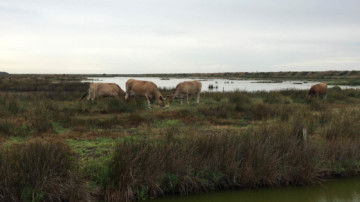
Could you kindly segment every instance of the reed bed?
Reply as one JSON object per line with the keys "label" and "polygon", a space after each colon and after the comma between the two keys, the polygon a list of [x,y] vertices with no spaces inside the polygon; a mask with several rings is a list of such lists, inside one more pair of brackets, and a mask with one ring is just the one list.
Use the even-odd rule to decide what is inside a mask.
{"label": "reed bed", "polygon": [[288,185],[306,185],[318,183],[331,176],[338,176],[353,175],[359,173],[360,147],[359,132],[352,134],[353,129],[348,129],[345,133],[350,132],[351,136],[342,136],[341,140],[327,139],[320,141],[303,139],[303,129],[307,123],[299,120],[278,121],[270,125],[251,128],[238,132],[227,132],[204,134],[187,131],[177,131],[168,133],[164,136],[155,139],[151,138],[122,142],[117,144],[109,165],[110,185],[106,187],[106,201],[130,201],[151,198],[166,194],[176,194],[185,195],[191,193],[223,189],[269,187]]}
{"label": "reed bed", "polygon": [[86,201],[92,199],[90,192],[86,188],[83,182],[76,178],[76,163],[71,150],[68,146],[60,142],[35,138],[20,144],[14,144],[8,147],[1,148],[0,157],[0,201],[69,201],[73,200]]}

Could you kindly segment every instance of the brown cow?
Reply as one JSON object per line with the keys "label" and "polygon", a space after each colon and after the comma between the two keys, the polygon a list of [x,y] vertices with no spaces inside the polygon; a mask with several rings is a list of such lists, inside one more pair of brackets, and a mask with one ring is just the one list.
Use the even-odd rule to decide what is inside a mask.
{"label": "brown cow", "polygon": [[154,83],[150,81],[146,81],[131,79],[129,79],[126,83],[126,93],[125,97],[126,101],[129,97],[129,96],[136,95],[141,95],[145,96],[148,102],[148,107],[151,108],[150,103],[151,105],[151,100],[155,98],[160,107],[164,107],[165,105],[164,100],[165,100],[158,89],[157,85]]}
{"label": "brown cow", "polygon": [[77,100],[80,101],[86,97],[88,95],[87,100],[91,99],[93,103],[93,100],[94,102],[95,98],[106,97],[120,97],[124,95],[125,93],[117,84],[113,83],[90,83],[88,92],[82,95],[82,97]]}
{"label": "brown cow", "polygon": [[201,90],[202,86],[201,82],[196,80],[192,80],[194,81],[185,81],[178,84],[175,89],[172,95],[168,96],[169,102],[170,105],[176,97],[181,99],[181,105],[182,103],[182,99],[185,95],[187,99],[187,103],[189,104],[188,97],[193,94],[197,95],[197,103],[199,103],[200,95]]}
{"label": "brown cow", "polygon": [[324,83],[318,83],[320,84],[316,84],[312,86],[307,94],[306,99],[307,100],[309,101],[311,98],[315,96],[315,97],[324,96],[326,95],[327,91],[327,85]]}

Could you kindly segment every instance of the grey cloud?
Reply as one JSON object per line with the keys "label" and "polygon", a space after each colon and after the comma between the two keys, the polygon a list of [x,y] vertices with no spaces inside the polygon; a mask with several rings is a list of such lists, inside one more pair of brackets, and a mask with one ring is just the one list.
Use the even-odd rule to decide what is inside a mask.
{"label": "grey cloud", "polygon": [[346,0],[316,0],[312,1],[264,0],[247,1],[243,0],[210,1],[196,0],[173,1],[163,0],[152,0],[119,1],[105,0],[54,1],[38,0],[33,1],[16,0],[0,3],[0,44],[0,56],[1,66],[11,73],[11,68],[30,73],[49,71],[48,65],[56,66],[58,70],[71,71],[76,67],[80,71],[119,73],[126,71],[137,71],[125,73],[179,72],[181,70],[188,72],[227,71],[274,71],[292,68],[308,70],[315,66],[321,69],[349,66],[356,69],[360,69],[360,44],[358,24],[360,20],[360,1]]}

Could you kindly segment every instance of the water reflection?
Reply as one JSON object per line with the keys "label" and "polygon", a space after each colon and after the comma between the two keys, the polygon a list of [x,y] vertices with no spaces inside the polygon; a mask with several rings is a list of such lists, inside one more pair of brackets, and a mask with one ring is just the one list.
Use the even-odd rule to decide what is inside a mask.
{"label": "water reflection", "polygon": [[148,202],[163,202],[167,201],[176,202],[224,202],[222,201],[231,202],[272,202],[360,202],[360,177],[353,177],[355,178],[339,179],[333,180],[316,186],[302,187],[293,187],[269,189],[246,190],[214,192],[181,197],[179,196],[173,196],[161,198],[153,200],[148,200]]}
{"label": "water reflection", "polygon": [[[236,91],[234,90],[243,91],[267,91],[289,89],[309,89],[313,85],[320,82],[312,81],[313,82],[304,81],[280,81],[258,80],[239,80],[217,79],[205,79],[193,78],[202,81],[202,91],[216,92],[229,91]],[[183,81],[193,80],[192,79],[184,78],[174,78],[166,79],[158,77],[134,77],[139,80],[143,80],[152,81],[157,84],[158,87],[172,89],[170,88],[175,88],[177,84]],[[91,82],[102,82],[117,83],[121,88],[125,90],[125,85],[126,81],[132,77],[89,77]],[[360,88],[360,86],[339,86],[342,88]],[[334,86],[329,85],[329,89]]]}

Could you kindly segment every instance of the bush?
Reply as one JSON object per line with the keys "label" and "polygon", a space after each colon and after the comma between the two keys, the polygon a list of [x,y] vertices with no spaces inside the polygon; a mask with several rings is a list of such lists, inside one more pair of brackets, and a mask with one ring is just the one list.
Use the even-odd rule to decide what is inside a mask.
{"label": "bush", "polygon": [[131,113],[127,118],[126,122],[122,123],[129,127],[136,127],[142,124],[143,123],[149,121],[146,118],[140,115],[135,113]]}
{"label": "bush", "polygon": [[[159,154],[160,150],[157,146],[160,146],[157,144],[148,144],[144,142],[125,141],[118,144],[114,153],[114,155],[110,163],[110,178],[114,188],[111,186],[106,189],[108,193],[106,197],[108,201],[131,201],[136,199],[140,199],[143,193],[146,186],[146,192],[154,190],[152,194],[156,195],[160,191],[158,182],[161,177],[162,161],[160,160],[163,155]],[[114,191],[117,194],[113,194]]]}
{"label": "bush", "polygon": [[199,113],[209,117],[216,118],[227,118],[228,114],[228,111],[231,111],[229,107],[230,106],[222,105],[217,105],[219,106],[211,107],[200,107],[197,109]]}
{"label": "bush", "polygon": [[360,132],[359,115],[360,111],[358,110],[345,110],[343,111],[334,113],[331,117],[332,119],[328,121],[329,123],[322,131],[322,135],[327,139],[336,140],[344,138],[353,139],[353,140],[360,139]]}
{"label": "bush", "polygon": [[33,139],[21,144],[15,144],[2,149],[0,153],[0,195],[4,201],[52,201],[77,200],[82,197],[85,199],[91,199],[81,183],[77,182],[74,175],[73,176],[76,166],[73,154],[68,146],[60,142],[54,141],[48,141],[41,139]]}
{"label": "bush", "polygon": [[251,187],[274,186],[284,184],[311,184],[317,182],[323,168],[323,161],[319,160],[323,153],[316,145],[304,143],[302,136],[303,123],[295,121],[291,124],[278,122],[273,125],[248,130],[241,134],[212,133],[207,135],[190,132],[180,136],[175,134],[181,132],[176,130],[170,131],[161,138],[157,139],[152,138],[133,141],[124,141],[117,145],[109,167],[110,182],[106,190],[106,200],[117,201],[128,201],[153,197],[167,193],[176,193],[185,194],[203,191],[214,190],[220,187],[224,188],[237,187]]}
{"label": "bush", "polygon": [[114,98],[115,99],[110,99],[107,104],[107,111],[111,113],[122,112],[132,112],[136,111],[138,102],[134,103],[129,103],[125,102],[123,98],[116,99]]}
{"label": "bush", "polygon": [[289,109],[285,106],[280,105],[262,104],[256,104],[251,106],[249,111],[247,112],[247,116],[249,119],[258,120],[265,120],[270,118],[274,118],[280,116],[282,115],[280,114],[286,114],[290,112],[291,111],[285,111]]}
{"label": "bush", "polygon": [[30,120],[30,124],[32,129],[37,133],[35,134],[39,134],[50,131],[53,129],[51,122],[51,118],[48,116],[50,115],[48,111],[45,109],[37,108],[39,109],[35,109]]}
{"label": "bush", "polygon": [[251,104],[249,95],[246,93],[234,92],[234,93],[230,95],[229,100],[230,103],[234,103],[235,104],[235,108],[234,108],[236,112],[243,112],[249,109]]}
{"label": "bush", "polygon": [[30,128],[26,125],[18,125],[14,123],[14,121],[8,119],[4,119],[6,120],[0,121],[0,136],[8,137],[11,136],[23,137],[28,135],[32,133],[31,132]]}
{"label": "bush", "polygon": [[99,185],[104,189],[109,182],[110,181],[109,176],[109,164],[108,166],[109,158],[105,157],[101,159],[90,159],[82,163],[82,165],[80,171],[81,177],[88,180],[92,183]]}
{"label": "bush", "polygon": [[280,93],[275,91],[270,91],[272,92],[264,93],[264,103],[274,104],[277,103],[284,103],[285,101],[285,97],[281,94]]}
{"label": "bush", "polygon": [[345,101],[348,97],[347,93],[339,87],[337,86],[334,87],[329,89],[328,88],[328,92],[326,97],[328,98],[326,99],[330,101],[328,102],[335,102],[337,100],[341,101]]}
{"label": "bush", "polygon": [[280,92],[283,96],[287,96],[290,97],[293,103],[306,103],[306,97],[307,91],[305,90],[294,90],[288,89],[290,90],[281,90]]}
{"label": "bush", "polygon": [[320,111],[318,112],[325,111],[326,111],[328,107],[328,103],[325,102],[325,100],[314,98],[313,97],[310,101],[309,105],[310,109],[310,110],[315,111]]}
{"label": "bush", "polygon": [[326,174],[330,176],[346,176],[358,174],[360,154],[360,144],[359,140],[356,141],[349,139],[342,138],[344,139],[330,140],[327,142],[327,146],[324,153],[325,155],[327,171]]}

